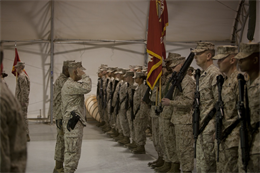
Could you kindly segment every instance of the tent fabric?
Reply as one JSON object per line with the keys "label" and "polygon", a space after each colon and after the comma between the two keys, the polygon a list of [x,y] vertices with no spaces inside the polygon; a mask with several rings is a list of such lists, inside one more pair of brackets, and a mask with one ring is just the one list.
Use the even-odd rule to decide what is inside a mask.
{"label": "tent fabric", "polygon": [[[109,40],[146,40],[146,35],[149,7],[149,0],[82,0],[78,1],[66,0],[54,0],[54,39],[72,39]],[[167,3],[168,8],[169,24],[167,28],[167,34],[166,41],[174,41],[180,42],[189,41],[210,40],[219,41],[230,40],[237,8],[240,1],[212,1],[204,1],[192,0],[186,1],[168,0]],[[34,0],[29,1],[22,0],[18,1],[1,1],[1,10],[2,40],[35,40],[40,39],[44,40],[49,39],[51,10],[51,1],[43,0],[38,1]]]}

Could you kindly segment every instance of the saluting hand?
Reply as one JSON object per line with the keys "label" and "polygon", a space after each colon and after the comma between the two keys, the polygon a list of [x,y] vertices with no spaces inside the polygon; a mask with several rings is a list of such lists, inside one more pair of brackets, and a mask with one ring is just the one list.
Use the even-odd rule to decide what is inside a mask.
{"label": "saluting hand", "polygon": [[77,68],[77,71],[78,75],[82,76],[83,75],[86,73],[79,68]]}

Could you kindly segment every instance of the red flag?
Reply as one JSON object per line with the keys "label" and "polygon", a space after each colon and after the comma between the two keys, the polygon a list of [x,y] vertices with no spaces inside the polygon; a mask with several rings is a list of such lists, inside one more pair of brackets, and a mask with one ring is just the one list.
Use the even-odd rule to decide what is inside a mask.
{"label": "red flag", "polygon": [[166,28],[168,25],[168,13],[166,0],[162,0],[160,1],[161,7],[161,12],[160,21],[162,25],[162,47],[163,45],[162,52],[163,50],[162,54],[164,60],[166,58],[166,54],[164,42],[164,38],[166,34]]}
{"label": "red flag", "polygon": [[[150,0],[149,19],[148,27],[147,48],[148,57],[147,82],[148,85],[152,90],[162,74],[162,57],[166,58],[165,57],[165,49],[163,41],[163,37],[165,36],[166,27],[168,24],[168,18],[166,2],[165,0],[159,1],[154,0]],[[157,3],[158,1],[159,7],[158,9]],[[157,11],[159,11],[159,16],[157,12]],[[163,3],[163,7],[162,9],[162,5]],[[165,12],[165,8],[166,6],[166,10]]]}
{"label": "red flag", "polygon": [[[15,77],[16,75],[16,70],[14,66],[18,63],[16,62],[20,62],[21,61],[18,54],[17,48],[15,48],[15,56],[13,65],[12,69],[12,73],[13,73]],[[28,76],[28,75],[25,70],[23,70],[27,76]],[[17,75],[19,75],[18,73]]]}

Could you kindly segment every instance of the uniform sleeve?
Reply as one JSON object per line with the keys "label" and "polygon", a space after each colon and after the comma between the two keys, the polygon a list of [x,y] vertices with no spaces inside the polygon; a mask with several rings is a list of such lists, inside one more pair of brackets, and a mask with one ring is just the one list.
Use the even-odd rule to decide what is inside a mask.
{"label": "uniform sleeve", "polygon": [[29,90],[30,86],[28,85],[30,85],[28,80],[26,77],[22,77],[18,79],[20,80],[18,81],[21,88],[21,104],[25,103],[27,106],[29,103],[29,94],[30,88]]}
{"label": "uniform sleeve", "polygon": [[218,95],[219,95],[218,91],[217,80],[217,76],[220,74],[217,74],[213,76],[212,85],[212,89],[213,95],[215,102],[215,104],[218,100]]}
{"label": "uniform sleeve", "polygon": [[[183,81],[182,86],[183,91],[180,95],[175,97],[173,101],[172,99],[170,102],[170,105],[175,107],[182,108],[190,108],[192,105],[194,100],[195,86],[194,82],[192,81],[187,78],[185,79],[187,80]],[[175,92],[179,89],[175,88]]]}
{"label": "uniform sleeve", "polygon": [[88,78],[90,77],[84,74],[83,76],[82,74],[82,81],[81,83],[77,82],[75,82],[73,83],[73,87],[71,87],[71,91],[70,95],[71,93],[76,94],[86,94],[90,92],[92,87],[92,82],[90,78]]}
{"label": "uniform sleeve", "polygon": [[113,93],[112,106],[115,107],[116,106],[116,102],[118,98],[119,84],[120,83],[118,83],[115,90],[114,95]]}
{"label": "uniform sleeve", "polygon": [[27,142],[25,126],[24,120],[20,111],[21,110],[20,106],[16,100],[16,99],[14,99],[12,95],[8,98],[13,98],[13,100],[15,100],[15,104],[14,102],[6,101],[1,99],[0,109],[1,121],[1,141],[0,139],[1,145],[0,144],[1,151],[1,169],[0,167],[1,172],[25,172],[27,159]]}
{"label": "uniform sleeve", "polygon": [[144,84],[141,88],[141,92],[140,90],[141,94],[141,99],[140,108],[140,112],[143,116],[144,115],[148,113],[147,109],[148,111],[148,105],[144,102],[142,100],[145,93],[147,89],[147,86],[145,85]]}

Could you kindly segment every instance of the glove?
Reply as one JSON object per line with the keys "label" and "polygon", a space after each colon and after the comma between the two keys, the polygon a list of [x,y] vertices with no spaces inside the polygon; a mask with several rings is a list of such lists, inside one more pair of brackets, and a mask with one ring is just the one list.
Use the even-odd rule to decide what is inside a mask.
{"label": "glove", "polygon": [[58,119],[57,118],[56,123],[57,128],[61,129],[62,127],[62,119]]}

